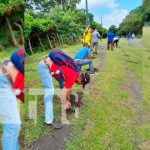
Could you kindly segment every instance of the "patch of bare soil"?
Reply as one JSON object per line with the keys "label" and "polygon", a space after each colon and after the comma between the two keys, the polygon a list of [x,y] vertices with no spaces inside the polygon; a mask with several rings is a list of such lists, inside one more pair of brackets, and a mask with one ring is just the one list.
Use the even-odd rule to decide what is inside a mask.
{"label": "patch of bare soil", "polygon": [[131,95],[132,99],[131,98],[129,107],[131,108],[132,112],[136,113],[136,118],[133,114],[133,117],[131,121],[132,130],[134,134],[133,133],[132,140],[134,147],[134,149],[139,150],[140,150],[140,140],[137,135],[137,129],[141,126],[142,122],[142,89],[140,84],[138,84],[133,74],[132,75],[132,71],[128,68],[126,69],[127,71],[128,79],[127,83],[123,86],[123,89],[129,93]]}

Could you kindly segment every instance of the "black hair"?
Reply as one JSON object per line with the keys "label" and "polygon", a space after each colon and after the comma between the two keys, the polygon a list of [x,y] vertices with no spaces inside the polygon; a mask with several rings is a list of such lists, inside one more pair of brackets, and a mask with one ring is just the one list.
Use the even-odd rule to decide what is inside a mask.
{"label": "black hair", "polygon": [[83,43],[83,47],[88,47],[88,43]]}

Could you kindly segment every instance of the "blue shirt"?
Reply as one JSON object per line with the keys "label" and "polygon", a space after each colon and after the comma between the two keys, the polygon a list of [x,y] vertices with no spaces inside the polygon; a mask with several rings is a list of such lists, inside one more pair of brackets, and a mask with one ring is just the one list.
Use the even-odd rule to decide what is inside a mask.
{"label": "blue shirt", "polygon": [[90,49],[86,47],[82,47],[84,48],[79,49],[76,54],[74,58],[75,60],[78,59],[85,59],[86,58],[89,53],[90,55]]}
{"label": "blue shirt", "polygon": [[113,42],[114,36],[115,36],[113,32],[109,32],[108,35],[108,42]]}

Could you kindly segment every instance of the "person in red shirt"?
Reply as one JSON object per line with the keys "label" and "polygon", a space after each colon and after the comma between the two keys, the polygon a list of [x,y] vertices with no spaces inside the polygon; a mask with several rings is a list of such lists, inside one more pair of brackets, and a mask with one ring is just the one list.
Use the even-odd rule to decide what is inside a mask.
{"label": "person in red shirt", "polygon": [[86,84],[90,82],[90,77],[87,73],[85,74],[77,72],[71,68],[64,65],[60,67],[56,66],[58,65],[54,63],[50,58],[51,57],[46,57],[45,60],[45,62],[49,67],[51,75],[58,81],[61,89],[61,98],[62,102],[64,105],[65,109],[69,109],[71,107],[70,98],[70,94],[72,90],[72,87],[75,83],[83,86],[83,88],[84,88]]}
{"label": "person in red shirt", "polygon": [[0,114],[2,117],[3,134],[2,137],[2,149],[5,150],[11,150],[16,149],[14,150],[19,150],[19,145],[18,138],[20,130],[21,124],[19,110],[17,106],[17,101],[16,96],[22,101],[24,101],[24,95],[23,91],[24,87],[24,49],[19,49],[19,50],[13,53],[10,58],[10,61],[5,61],[7,62],[0,63]]}

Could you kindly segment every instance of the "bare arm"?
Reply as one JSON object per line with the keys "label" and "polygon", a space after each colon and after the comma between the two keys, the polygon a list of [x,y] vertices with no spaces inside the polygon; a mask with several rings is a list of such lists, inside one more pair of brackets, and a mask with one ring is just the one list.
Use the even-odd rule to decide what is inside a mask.
{"label": "bare arm", "polygon": [[89,53],[87,56],[88,59],[91,59],[92,57]]}

